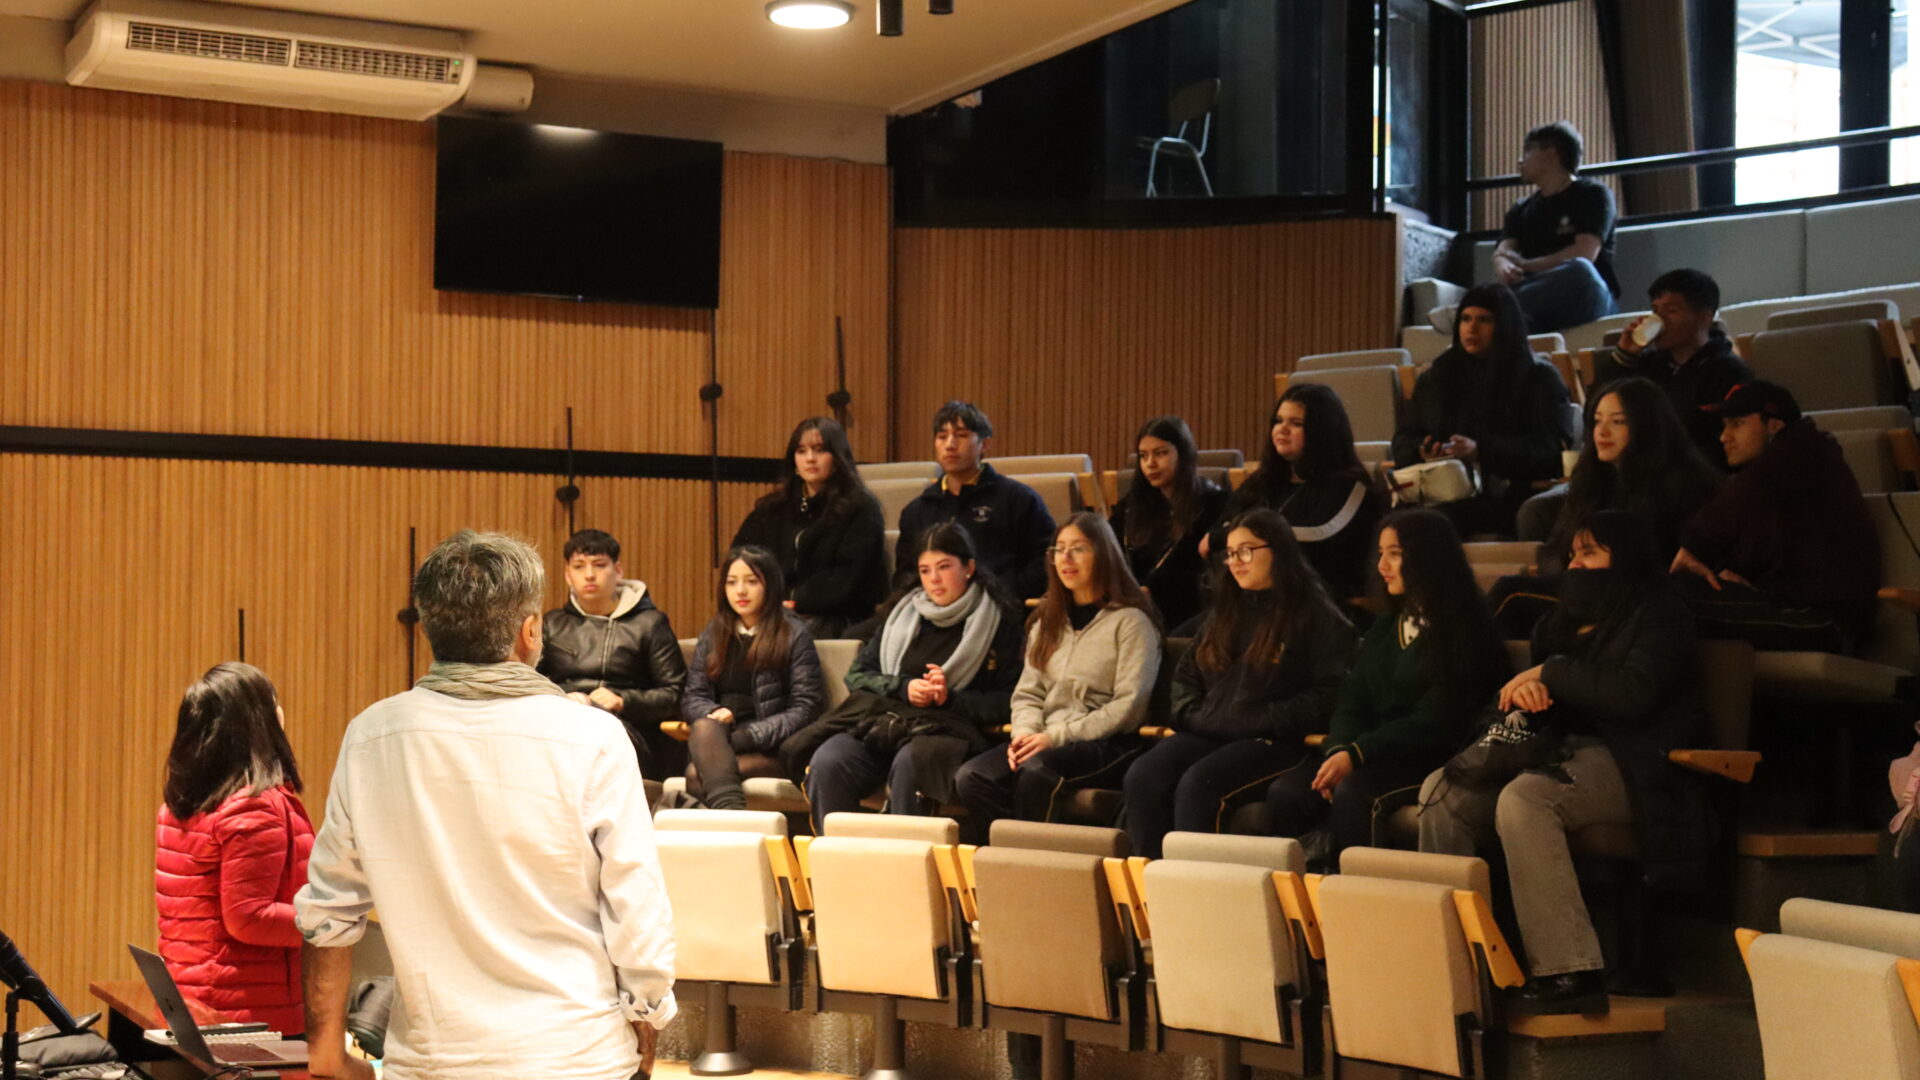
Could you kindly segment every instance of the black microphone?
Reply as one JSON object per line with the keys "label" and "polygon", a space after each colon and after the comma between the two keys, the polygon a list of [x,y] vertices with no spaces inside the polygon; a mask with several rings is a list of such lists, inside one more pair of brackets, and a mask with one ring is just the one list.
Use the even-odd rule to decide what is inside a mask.
{"label": "black microphone", "polygon": [[50,990],[7,935],[0,931],[0,979],[17,992],[20,997],[37,1005],[45,1016],[65,1033],[74,1034],[84,1030]]}

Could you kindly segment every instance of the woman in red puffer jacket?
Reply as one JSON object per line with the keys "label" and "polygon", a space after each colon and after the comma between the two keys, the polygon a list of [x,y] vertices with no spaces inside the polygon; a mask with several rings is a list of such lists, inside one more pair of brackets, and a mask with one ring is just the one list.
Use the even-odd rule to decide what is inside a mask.
{"label": "woman in red puffer jacket", "polygon": [[301,784],[274,688],[262,672],[241,662],[216,665],[187,691],[181,703],[156,834],[156,887],[160,952],[184,995],[241,1020],[263,1022],[288,1036],[305,1030],[300,961],[301,935],[295,926],[292,898],[305,881],[314,831],[298,794]]}

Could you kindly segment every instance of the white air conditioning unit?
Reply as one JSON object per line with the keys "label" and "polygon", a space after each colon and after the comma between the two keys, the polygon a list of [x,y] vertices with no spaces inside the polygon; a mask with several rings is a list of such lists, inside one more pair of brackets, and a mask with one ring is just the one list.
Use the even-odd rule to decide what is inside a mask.
{"label": "white air conditioning unit", "polygon": [[80,86],[411,120],[426,120],[460,100],[471,82],[477,65],[458,33],[177,0],[96,0],[80,19],[66,50],[68,84]]}

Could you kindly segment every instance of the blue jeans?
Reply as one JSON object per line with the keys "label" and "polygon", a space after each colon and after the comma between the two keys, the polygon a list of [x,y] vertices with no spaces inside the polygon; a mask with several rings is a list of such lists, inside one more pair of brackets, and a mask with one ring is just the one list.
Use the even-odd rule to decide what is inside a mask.
{"label": "blue jeans", "polygon": [[1617,306],[1614,297],[1593,263],[1585,258],[1575,258],[1553,269],[1528,276],[1513,287],[1526,317],[1530,334],[1552,333],[1591,322],[1617,312]]}
{"label": "blue jeans", "polygon": [[915,783],[914,760],[916,749],[926,745],[922,739],[909,739],[889,758],[871,748],[852,733],[840,732],[822,744],[811,760],[805,780],[816,835],[824,835],[824,817],[835,812],[860,810],[862,800],[885,784],[888,792],[888,813],[920,816],[934,811],[937,806],[921,796]]}

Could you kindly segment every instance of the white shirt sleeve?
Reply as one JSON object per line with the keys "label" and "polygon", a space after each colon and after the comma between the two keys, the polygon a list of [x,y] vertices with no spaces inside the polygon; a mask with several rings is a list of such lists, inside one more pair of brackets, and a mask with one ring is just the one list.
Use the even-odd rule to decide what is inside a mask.
{"label": "white shirt sleeve", "polygon": [[323,824],[313,843],[308,868],[308,882],[294,897],[296,925],[309,945],[330,948],[353,946],[364,934],[374,903],[346,805],[346,793],[350,785],[348,757],[344,746],[332,779]]}
{"label": "white shirt sleeve", "polygon": [[594,775],[585,796],[583,811],[590,838],[600,858],[600,918],[608,955],[614,965],[623,1010],[630,1020],[643,1021],[660,1030],[678,1013],[673,991],[675,950],[672,916],[640,772],[634,765],[631,748],[624,736],[605,745],[594,764]]}

